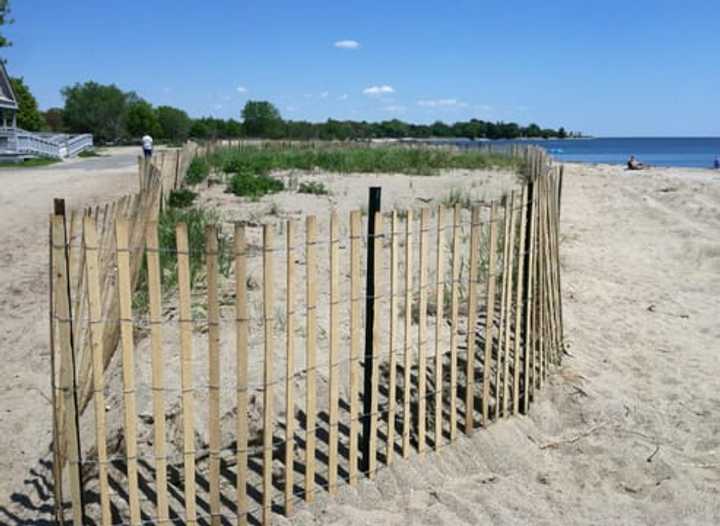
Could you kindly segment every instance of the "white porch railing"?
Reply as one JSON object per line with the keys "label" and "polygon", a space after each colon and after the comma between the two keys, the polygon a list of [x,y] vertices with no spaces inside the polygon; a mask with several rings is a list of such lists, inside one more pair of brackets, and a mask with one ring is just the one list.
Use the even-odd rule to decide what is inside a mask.
{"label": "white porch railing", "polygon": [[14,155],[35,155],[61,159],[74,156],[86,149],[93,147],[93,138],[91,134],[85,134],[70,136],[62,134],[41,134],[30,132],[20,129],[0,127],[0,153]]}

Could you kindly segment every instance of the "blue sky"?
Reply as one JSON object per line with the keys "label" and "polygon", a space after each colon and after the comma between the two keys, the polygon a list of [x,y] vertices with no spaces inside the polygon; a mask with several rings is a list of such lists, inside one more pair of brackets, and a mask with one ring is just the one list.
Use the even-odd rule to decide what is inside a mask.
{"label": "blue sky", "polygon": [[584,0],[554,0],[550,2],[519,0],[430,2],[408,1],[238,1],[190,2],[182,0],[75,0],[64,2],[45,0],[10,0],[15,23],[4,30],[15,45],[4,52],[11,75],[24,76],[43,108],[62,105],[61,87],[90,79],[135,91],[155,105],[168,104],[184,108],[193,116],[237,117],[248,98],[274,101],[285,118],[317,120],[332,118],[376,120],[396,117],[412,122],[452,121],[473,118],[532,122],[605,136],[719,136],[720,132],[720,2],[713,0]]}

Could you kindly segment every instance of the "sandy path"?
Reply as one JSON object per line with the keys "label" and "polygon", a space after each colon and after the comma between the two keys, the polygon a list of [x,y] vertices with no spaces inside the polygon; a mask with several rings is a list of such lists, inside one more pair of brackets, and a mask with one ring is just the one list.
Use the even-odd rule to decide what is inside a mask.
{"label": "sandy path", "polygon": [[572,345],[560,372],[528,416],[501,423],[436,455],[401,463],[379,474],[377,484],[363,483],[358,491],[343,488],[340,499],[332,502],[325,496],[311,509],[300,512],[295,521],[300,524],[678,524],[717,524],[720,520],[720,375],[719,349],[720,281],[720,177],[707,171],[658,170],[634,177],[615,167],[570,167],[564,194],[563,251],[566,340]]}
{"label": "sandy path", "polygon": [[3,380],[0,384],[0,405],[2,428],[0,439],[0,472],[9,475],[0,477],[0,507],[11,490],[17,490],[31,465],[47,450],[51,436],[49,395],[48,312],[48,218],[54,197],[66,197],[68,208],[106,201],[137,189],[137,148],[112,148],[108,157],[75,159],[47,167],[34,169],[0,169],[0,260],[2,267],[0,274],[0,348],[3,366]]}

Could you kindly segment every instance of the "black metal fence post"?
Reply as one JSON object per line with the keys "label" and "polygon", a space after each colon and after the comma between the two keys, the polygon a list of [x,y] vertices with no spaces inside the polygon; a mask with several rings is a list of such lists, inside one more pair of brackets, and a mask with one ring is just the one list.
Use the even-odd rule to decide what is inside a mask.
{"label": "black metal fence post", "polygon": [[361,445],[362,458],[361,471],[368,472],[370,464],[370,455],[375,453],[370,451],[370,446],[372,398],[373,343],[374,309],[375,281],[374,283],[375,263],[374,238],[375,234],[375,215],[381,210],[381,187],[370,187],[369,192],[368,211],[366,289],[365,345],[363,364],[364,370],[363,411],[362,423],[363,429]]}

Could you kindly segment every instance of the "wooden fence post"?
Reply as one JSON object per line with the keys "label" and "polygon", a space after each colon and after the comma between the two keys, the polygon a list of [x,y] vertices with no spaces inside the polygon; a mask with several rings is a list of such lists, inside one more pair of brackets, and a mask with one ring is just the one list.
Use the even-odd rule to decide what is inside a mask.
{"label": "wooden fence post", "polygon": [[295,372],[294,357],[295,348],[294,343],[295,321],[295,294],[294,290],[295,272],[295,257],[293,245],[295,233],[295,222],[289,219],[286,224],[286,343],[286,380],[285,384],[286,408],[285,439],[285,481],[284,494],[285,512],[287,516],[292,512],[293,498],[294,463],[294,435],[295,429],[294,376]]}
{"label": "wooden fence post", "polygon": [[248,507],[247,498],[247,466],[248,454],[247,450],[249,433],[248,424],[248,330],[249,325],[246,292],[246,250],[245,227],[236,223],[234,230],[234,243],[236,306],[236,413],[236,478],[237,524],[242,525],[247,524]]}
{"label": "wooden fence post", "polygon": [[515,211],[516,203],[516,193],[511,191],[509,204],[510,206],[509,211],[510,215],[509,222],[509,238],[504,242],[508,245],[506,271],[507,271],[506,288],[505,319],[505,325],[504,329],[505,337],[503,351],[503,362],[504,366],[503,370],[502,403],[502,416],[507,418],[509,392],[508,387],[510,338],[511,329],[513,288],[514,281],[513,276],[515,245],[516,217]]}
{"label": "wooden fence post", "polygon": [[403,389],[403,423],[402,454],[403,458],[408,458],[410,453],[411,415],[411,380],[412,358],[412,337],[411,333],[412,323],[412,280],[413,276],[412,259],[412,232],[413,214],[412,210],[406,210],[406,217],[405,242],[405,267],[404,271],[405,275],[404,349],[404,357],[403,370],[404,374]]}
{"label": "wooden fence post", "polygon": [[329,431],[328,480],[328,491],[330,495],[335,495],[337,491],[338,453],[339,379],[339,362],[338,358],[339,348],[339,298],[340,294],[339,287],[339,222],[337,212],[332,210],[330,220],[330,248],[329,252],[330,258],[330,299],[329,340]]}
{"label": "wooden fence post", "polygon": [[307,216],[306,222],[306,361],[306,441],[305,501],[310,502],[314,501],[315,480],[316,416],[316,373],[317,319],[317,287],[316,276],[317,272],[316,251],[317,224],[315,216]]}
{"label": "wooden fence post", "polygon": [[106,440],[106,425],[104,387],[104,353],[102,335],[103,326],[99,284],[97,236],[94,223],[91,218],[85,217],[83,226],[88,292],[89,333],[92,353],[92,372],[95,418],[96,446],[98,453],[98,473],[100,494],[101,522],[103,526],[111,524],[110,499],[108,480],[108,464]]}
{"label": "wooden fence post", "polygon": [[396,342],[397,320],[398,311],[397,300],[398,288],[397,281],[399,252],[398,245],[398,218],[397,211],[393,210],[391,215],[390,236],[390,264],[389,313],[388,344],[389,358],[388,362],[389,372],[387,427],[386,461],[387,465],[391,465],[395,456],[395,430],[396,408],[396,387],[397,373]]}
{"label": "wooden fence post", "polygon": [[427,321],[427,269],[428,247],[429,213],[428,208],[422,208],[420,218],[419,263],[419,301],[418,306],[419,310],[418,325],[418,447],[418,453],[424,453],[426,444],[426,375],[427,371],[426,356]]}
{"label": "wooden fence post", "polygon": [[474,406],[475,398],[474,394],[475,370],[475,346],[476,330],[475,325],[477,317],[477,283],[480,231],[481,226],[480,219],[480,208],[476,206],[472,208],[471,223],[470,255],[469,262],[470,267],[468,275],[467,340],[466,375],[465,420],[465,434],[471,434],[474,429]]}
{"label": "wooden fence post", "polygon": [[357,484],[358,475],[359,401],[359,396],[361,337],[361,290],[360,286],[361,274],[361,221],[362,217],[360,211],[353,211],[350,215],[350,242],[351,246],[350,259],[350,284],[351,292],[350,315],[350,334],[351,338],[350,353],[350,376],[349,380],[350,412],[349,463],[349,482],[352,487]]}
{"label": "wooden fence post", "polygon": [[186,524],[196,524],[195,449],[194,424],[194,391],[192,377],[192,340],[193,324],[191,306],[191,283],[187,226],[183,223],[178,223],[176,227],[179,300],[180,305],[179,316],[181,347],[181,371],[183,430],[183,448],[185,495]]}
{"label": "wooden fence post", "polygon": [[496,204],[493,200],[491,204],[490,219],[489,259],[486,308],[486,318],[484,350],[483,379],[482,411],[483,415],[483,426],[487,427],[489,424],[489,405],[493,336],[495,309],[496,268],[497,220]]}
{"label": "wooden fence post", "polygon": [[274,295],[273,276],[273,261],[274,227],[270,225],[263,225],[263,306],[264,346],[263,403],[263,444],[262,477],[263,481],[262,520],[263,524],[270,524],[272,515],[272,472],[273,438],[273,358],[274,345],[273,328],[274,323],[273,304]]}
{"label": "wooden fence post", "polygon": [[157,223],[152,222],[148,226],[146,232],[146,250],[148,274],[149,314],[151,336],[152,383],[153,393],[154,446],[157,493],[158,524],[169,524],[167,485],[166,432],[165,401],[164,392],[164,377],[163,373],[165,364],[162,349],[162,332],[161,328],[162,318],[161,274],[159,258],[159,246],[157,228]]}
{"label": "wooden fence post", "polygon": [[130,518],[131,526],[138,526],[140,522],[140,516],[138,486],[137,456],[136,405],[134,369],[134,335],[132,315],[132,289],[130,277],[130,262],[128,240],[128,223],[123,220],[117,222],[115,231],[116,235],[116,246],[117,280],[119,295],[122,359],[125,443],[126,447],[127,471]]}
{"label": "wooden fence post", "polygon": [[[518,264],[516,294],[516,299],[514,347],[513,384],[513,394],[512,398],[513,402],[512,413],[517,415],[519,411],[520,381],[520,359],[522,332],[521,327],[523,318],[524,270],[525,257],[523,253],[525,249],[526,229],[526,216],[523,211],[527,203],[528,186],[524,186],[521,194],[519,211],[520,219],[520,238],[518,250]],[[527,340],[522,346],[527,352]],[[525,354],[525,360],[527,360],[527,354]]]}
{"label": "wooden fence post", "polygon": [[449,401],[450,405],[450,442],[455,441],[457,432],[457,352],[459,333],[458,327],[459,293],[460,261],[460,214],[461,210],[459,204],[456,204],[453,211],[452,262],[451,313],[450,311],[452,329],[450,341],[450,397]]}
{"label": "wooden fence post", "polygon": [[436,310],[435,333],[435,352],[434,377],[435,389],[434,400],[435,404],[434,409],[435,426],[434,441],[434,446],[437,451],[442,443],[442,426],[443,422],[442,407],[443,373],[442,375],[443,363],[443,354],[441,351],[441,330],[443,326],[444,316],[444,291],[445,283],[444,274],[443,255],[444,208],[440,205],[437,210],[436,247],[436,271],[435,296]]}
{"label": "wooden fence post", "polygon": [[220,386],[221,380],[220,357],[220,324],[218,289],[218,231],[215,225],[207,225],[205,231],[205,250],[207,274],[208,326],[208,390],[209,406],[208,410],[209,448],[209,473],[211,526],[220,526],[222,519],[220,497]]}
{"label": "wooden fence post", "polygon": [[78,415],[76,389],[74,383],[74,364],[69,292],[64,209],[64,201],[60,210],[56,199],[56,213],[52,219],[52,236],[54,273],[54,285],[55,314],[58,327],[57,336],[60,354],[60,369],[59,388],[63,394],[63,403],[64,417],[61,423],[63,431],[61,435],[62,444],[61,451],[67,448],[65,457],[68,459],[73,523],[77,526],[82,526],[84,518],[84,508],[81,473],[82,465],[77,422]]}

